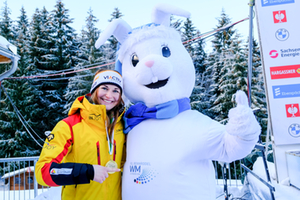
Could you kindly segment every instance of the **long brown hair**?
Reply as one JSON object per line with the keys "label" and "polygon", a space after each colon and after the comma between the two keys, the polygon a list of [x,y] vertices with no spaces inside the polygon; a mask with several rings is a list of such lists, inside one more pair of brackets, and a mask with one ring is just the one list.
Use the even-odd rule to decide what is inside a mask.
{"label": "long brown hair", "polygon": [[[124,102],[122,98],[122,90],[121,90],[119,98],[117,103],[115,107],[108,111],[107,112],[107,126],[109,135],[111,138],[112,133],[117,122],[118,118],[120,114],[124,108]],[[100,104],[98,100],[97,93],[98,95],[98,89],[97,87],[91,95],[91,99],[93,102],[94,103],[99,105]],[[94,77],[101,72],[106,71],[106,69],[99,69],[95,74],[95,76]],[[111,122],[112,118],[114,120]],[[100,86],[99,84],[98,88]]]}

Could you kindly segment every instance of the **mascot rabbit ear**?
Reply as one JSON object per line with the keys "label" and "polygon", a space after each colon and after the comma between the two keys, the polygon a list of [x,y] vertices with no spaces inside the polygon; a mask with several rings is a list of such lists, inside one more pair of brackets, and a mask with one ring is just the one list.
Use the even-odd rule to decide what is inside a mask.
{"label": "mascot rabbit ear", "polygon": [[126,39],[128,36],[128,34],[132,29],[124,20],[120,19],[116,19],[112,21],[105,30],[100,36],[97,40],[95,44],[95,47],[98,48],[106,42],[109,37],[113,35],[118,41],[118,42],[122,44]]}
{"label": "mascot rabbit ear", "polygon": [[178,16],[185,17],[187,18],[190,17],[190,13],[189,12],[177,7],[167,4],[157,4],[154,8],[152,12],[152,22],[156,24],[162,24],[160,25],[170,26],[170,18],[171,14]]}

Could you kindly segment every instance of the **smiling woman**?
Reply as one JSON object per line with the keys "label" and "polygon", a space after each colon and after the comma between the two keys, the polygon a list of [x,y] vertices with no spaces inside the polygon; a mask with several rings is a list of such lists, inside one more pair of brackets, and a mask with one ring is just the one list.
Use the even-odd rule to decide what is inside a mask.
{"label": "smiling woman", "polygon": [[124,104],[121,97],[122,93],[123,83],[122,77],[118,72],[111,70],[98,70],[95,75],[91,89],[91,93],[77,98],[74,102],[69,112],[69,116],[58,123],[47,138],[38,162],[35,173],[38,181],[41,185],[52,186],[56,186],[63,185],[62,192],[62,200],[70,199],[74,200],[85,199],[99,199],[105,197],[108,199],[117,200],[121,200],[121,173],[119,173],[123,166],[125,159],[123,152],[125,145],[125,138],[123,131],[122,117],[124,112]]}

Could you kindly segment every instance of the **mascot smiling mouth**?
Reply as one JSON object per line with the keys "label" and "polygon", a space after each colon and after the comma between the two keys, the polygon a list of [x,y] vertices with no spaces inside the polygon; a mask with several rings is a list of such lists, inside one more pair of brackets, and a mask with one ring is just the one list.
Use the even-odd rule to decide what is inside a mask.
{"label": "mascot smiling mouth", "polygon": [[153,89],[157,89],[166,85],[168,81],[169,78],[168,78],[164,80],[160,80],[155,83],[150,83],[152,84],[144,85],[148,88]]}

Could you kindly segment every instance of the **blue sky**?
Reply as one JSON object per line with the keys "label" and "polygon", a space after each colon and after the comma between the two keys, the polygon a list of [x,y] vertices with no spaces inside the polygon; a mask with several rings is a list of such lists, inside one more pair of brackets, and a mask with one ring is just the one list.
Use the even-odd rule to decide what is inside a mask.
{"label": "blue sky", "polygon": [[[183,8],[191,13],[191,19],[197,29],[198,29],[203,33],[210,31],[217,25],[217,19],[220,15],[223,8],[226,14],[231,18],[232,22],[236,22],[249,16],[249,5],[248,7],[249,0],[186,0],[182,1],[166,0],[153,0],[149,1],[135,0],[86,0],[82,1],[78,0],[62,0],[68,10],[69,8],[69,14],[71,18],[74,18],[74,22],[72,26],[78,33],[85,24],[85,22],[89,8],[93,10],[94,15],[99,19],[97,25],[100,30],[104,30],[108,23],[107,19],[111,18],[111,14],[117,6],[123,15],[123,19],[133,27],[136,27],[150,22],[151,18],[151,11],[155,4],[160,3],[166,3]],[[42,9],[45,6],[48,11],[52,11],[57,0],[6,0],[11,11],[11,18],[16,21],[20,15],[20,10],[23,5],[30,20],[36,8]],[[248,20],[235,26],[239,33],[245,38],[247,38],[249,31],[249,22]],[[256,37],[257,32],[255,18],[254,23],[254,36]],[[1,9],[4,5],[4,0],[2,0]]]}

